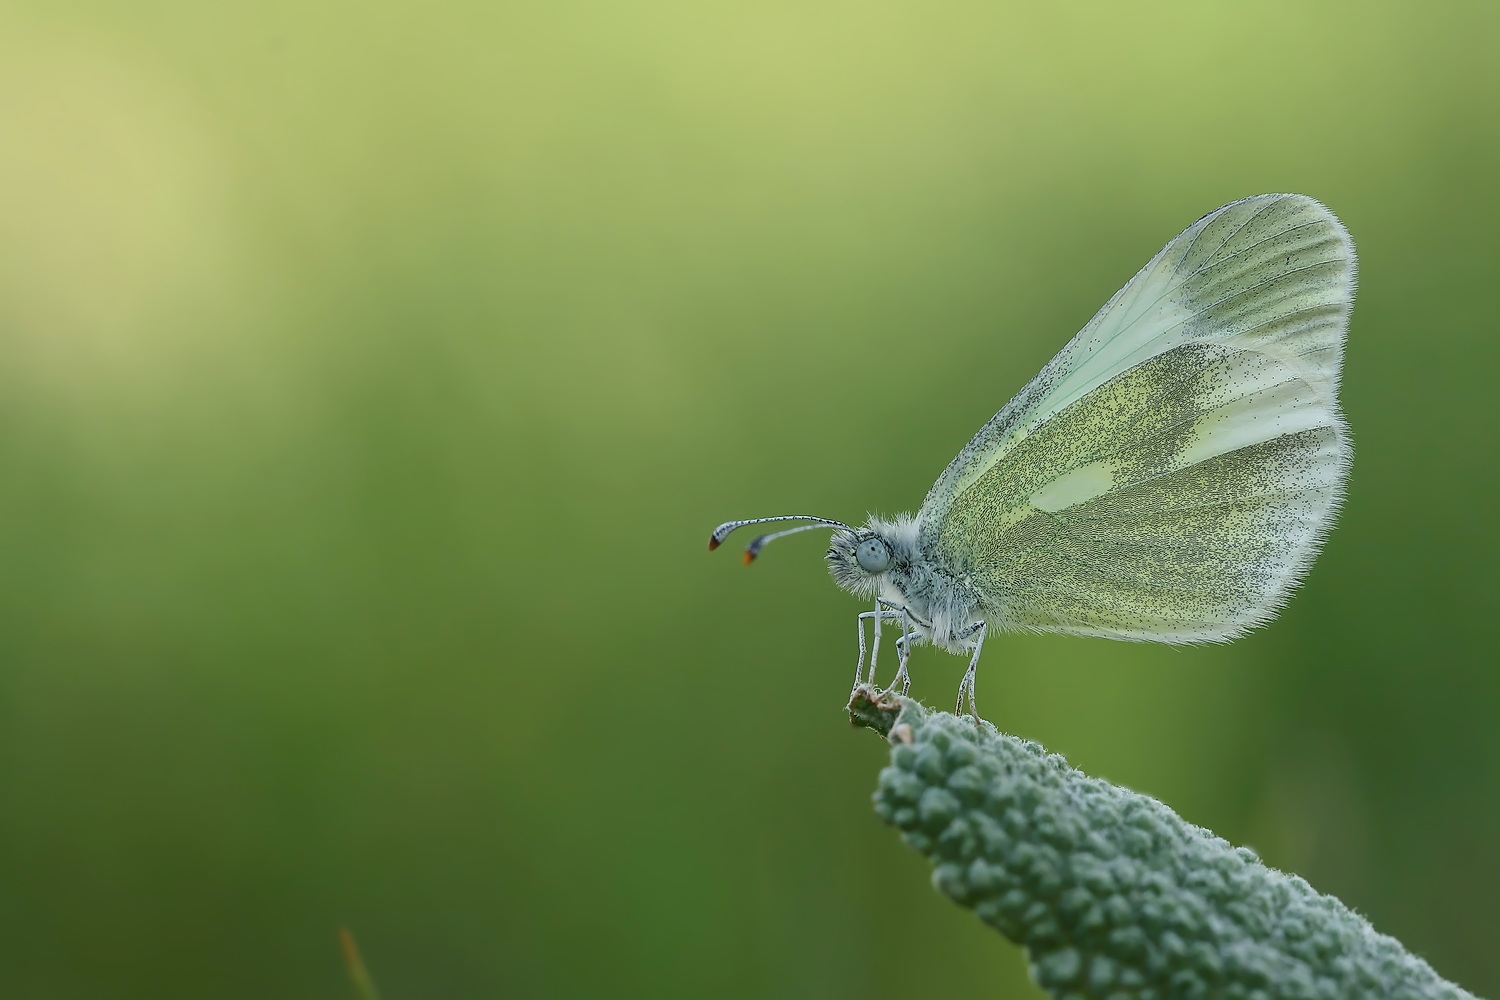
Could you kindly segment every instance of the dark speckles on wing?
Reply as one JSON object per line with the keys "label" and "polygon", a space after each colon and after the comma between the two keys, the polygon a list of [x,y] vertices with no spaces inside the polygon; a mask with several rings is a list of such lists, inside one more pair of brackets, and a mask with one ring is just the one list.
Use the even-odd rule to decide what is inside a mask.
{"label": "dark speckles on wing", "polygon": [[1333,428],[1320,428],[1281,437],[1174,471],[1056,514],[1039,514],[1014,549],[980,573],[1010,613],[1019,620],[1127,632],[1148,628],[1166,633],[1245,624],[1277,589],[1321,523],[1331,497],[1315,475],[1318,456],[1335,442]]}
{"label": "dark speckles on wing", "polygon": [[1264,195],[1230,204],[1202,218],[1162,249],[1017,396],[981,429],[932,486],[919,517],[919,543],[930,562],[979,595],[983,615],[992,625],[1177,642],[1222,641],[1271,616],[1308,567],[1340,499],[1350,454],[1336,399],[1346,324],[1353,296],[1354,254],[1346,233],[1328,209],[1301,195]]}
{"label": "dark speckles on wing", "polygon": [[[1341,433],[1336,418],[1215,454],[1215,442],[1252,437],[1259,426],[1271,433],[1283,412],[1289,375],[1264,356],[1212,344],[1179,347],[1130,370],[1053,417],[951,503],[939,540],[938,555],[968,575],[993,615],[1026,627],[1199,641],[1237,632],[1268,614],[1276,596],[1298,571],[1336,496]],[[1111,489],[1060,509],[1040,509],[1037,492],[1069,471],[1093,463],[1104,470]],[[1234,422],[1222,416],[1223,408],[1236,404]]]}

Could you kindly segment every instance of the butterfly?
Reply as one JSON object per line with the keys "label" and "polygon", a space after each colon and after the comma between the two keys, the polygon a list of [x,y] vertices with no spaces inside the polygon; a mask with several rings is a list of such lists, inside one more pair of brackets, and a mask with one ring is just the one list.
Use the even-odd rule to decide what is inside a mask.
{"label": "butterfly", "polygon": [[[1355,282],[1355,250],[1346,229],[1326,207],[1305,195],[1268,194],[1232,202],[1199,219],[1159,251],[1019,393],[985,424],[940,475],[915,515],[872,517],[862,528],[820,517],[790,515],[725,522],[711,533],[710,550],[741,526],[783,521],[809,522],[754,538],[744,553],[747,564],[773,539],[805,530],[833,530],[826,560],[836,584],[874,603],[860,615],[856,684],[873,684],[883,623],[899,621],[898,672],[888,690],[909,688],[908,653],[915,642],[970,656],[956,707],[977,717],[975,675],[982,646],[990,632],[1017,630],[1185,644],[1228,641],[1273,618],[1311,567],[1341,503],[1351,458],[1349,435],[1337,397]],[[874,642],[866,668],[865,621],[871,621]]]}

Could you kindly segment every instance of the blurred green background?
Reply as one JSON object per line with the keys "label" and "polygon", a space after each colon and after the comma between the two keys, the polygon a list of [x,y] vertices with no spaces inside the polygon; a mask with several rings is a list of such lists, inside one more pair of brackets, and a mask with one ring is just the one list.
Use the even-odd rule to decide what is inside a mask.
{"label": "blurred green background", "polygon": [[[350,994],[335,929],[352,927],[385,997],[1037,997],[1016,950],[930,890],[926,865],[873,817],[868,800],[885,748],[844,720],[858,605],[827,580],[816,535],[784,540],[751,570],[703,544],[726,518],[806,511],[843,519],[913,508],[951,455],[1164,241],[1220,203],[1260,191],[1305,191],[1342,215],[1362,254],[1345,392],[1357,453],[1346,513],[1308,582],[1277,624],[1226,648],[1184,649],[1051,637],[991,639],[979,691],[987,716],[1309,878],[1477,993],[1500,993],[1500,675],[1495,648],[1500,345],[1495,329],[1500,11],[1492,4],[1026,4],[801,0],[398,4],[325,0],[240,4],[8,2],[0,11],[0,996],[335,998]],[[964,664],[928,647],[914,659],[918,696],[947,706]]]}

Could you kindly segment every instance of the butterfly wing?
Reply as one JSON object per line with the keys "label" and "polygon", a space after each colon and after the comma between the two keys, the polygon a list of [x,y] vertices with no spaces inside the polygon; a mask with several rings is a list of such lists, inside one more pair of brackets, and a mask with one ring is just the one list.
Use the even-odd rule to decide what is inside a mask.
{"label": "butterfly wing", "polygon": [[987,621],[1002,627],[1184,643],[1227,640],[1272,617],[1305,574],[1335,514],[1346,480],[1351,448],[1336,399],[1344,338],[1353,295],[1355,259],[1351,241],[1337,218],[1317,201],[1298,195],[1263,195],[1226,205],[1196,222],[1159,252],[1015,398],[982,428],[934,484],[918,516],[918,540],[924,551],[974,591]]}

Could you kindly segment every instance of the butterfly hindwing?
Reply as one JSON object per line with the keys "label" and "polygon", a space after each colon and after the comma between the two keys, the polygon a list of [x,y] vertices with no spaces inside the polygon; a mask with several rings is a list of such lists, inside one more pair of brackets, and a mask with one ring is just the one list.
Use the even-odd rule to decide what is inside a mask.
{"label": "butterfly hindwing", "polygon": [[976,590],[988,619],[1000,626],[1179,642],[1225,640],[1270,617],[1305,571],[1341,498],[1350,453],[1336,398],[1344,332],[1352,299],[1354,256],[1345,230],[1321,204],[1301,196],[1271,195],[1233,203],[1200,220],[1164,248],[965,448],[934,486],[918,516],[920,546]]}

